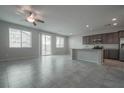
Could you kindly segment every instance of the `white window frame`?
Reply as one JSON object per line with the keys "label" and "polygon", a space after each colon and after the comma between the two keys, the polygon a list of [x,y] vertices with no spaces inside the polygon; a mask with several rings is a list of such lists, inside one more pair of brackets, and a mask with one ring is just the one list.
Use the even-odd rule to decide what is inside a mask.
{"label": "white window frame", "polygon": [[[20,39],[21,35],[21,32],[18,30],[14,30],[16,29],[9,28],[9,48],[20,48],[21,46],[21,37]],[[15,41],[15,37],[17,39],[19,40],[16,40]],[[16,32],[16,36],[14,36],[14,35]],[[16,46],[17,42],[18,41],[18,47],[17,44]],[[18,34],[17,36],[17,32]],[[19,39],[18,36],[19,35]],[[13,34],[12,35],[12,33],[13,33]],[[19,34],[20,33],[20,36]],[[15,45],[14,43],[15,42]]]}
{"label": "white window frame", "polygon": [[[9,48],[31,48],[32,46],[32,33],[30,31],[26,31],[18,29],[13,28],[9,28]],[[19,31],[20,33],[20,46],[15,46],[13,45],[12,47],[11,42],[11,35],[10,37],[11,33],[11,30]],[[23,38],[22,33],[24,32],[29,32],[30,34],[30,38],[29,36],[30,40],[29,38],[30,42],[29,40],[30,45],[28,46],[23,46],[23,45],[22,39],[23,40],[22,36]]]}
{"label": "white window frame", "polygon": [[64,37],[56,36],[56,48],[64,48],[65,44],[63,43],[65,42]]}
{"label": "white window frame", "polygon": [[[28,41],[29,45],[30,46],[23,46],[24,42],[23,44],[23,35],[21,33],[21,47],[24,48],[31,48],[32,46],[32,33],[28,31],[22,31],[22,33],[27,32],[30,34],[29,39],[29,43]],[[27,45],[28,45],[28,44],[27,43]]]}

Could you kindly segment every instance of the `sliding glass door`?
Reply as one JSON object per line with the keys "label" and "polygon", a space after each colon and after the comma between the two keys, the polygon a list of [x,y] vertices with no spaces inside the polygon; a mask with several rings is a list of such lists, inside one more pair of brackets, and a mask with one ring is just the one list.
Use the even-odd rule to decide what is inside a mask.
{"label": "sliding glass door", "polygon": [[50,55],[51,53],[51,36],[50,35],[42,34],[42,55]]}

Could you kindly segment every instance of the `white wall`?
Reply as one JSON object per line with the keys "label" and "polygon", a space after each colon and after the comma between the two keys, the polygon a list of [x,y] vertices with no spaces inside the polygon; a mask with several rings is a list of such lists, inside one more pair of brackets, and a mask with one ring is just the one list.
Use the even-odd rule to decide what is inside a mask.
{"label": "white wall", "polygon": [[[62,48],[56,48],[56,39],[56,35],[52,35],[53,39],[52,37],[52,54],[55,55],[62,55],[70,53],[69,52],[69,47],[68,44],[69,46],[68,41],[68,37],[64,37],[64,47]],[[57,36],[61,36],[62,35],[57,35]]]}
{"label": "white wall", "polygon": [[[42,33],[40,34],[44,33],[49,34],[52,36],[52,54],[57,54],[55,55],[63,54],[67,54],[68,52],[68,37],[64,36],[63,36],[65,39],[65,47],[60,49],[57,48],[56,50],[55,46],[55,42],[56,44],[55,37],[58,36],[62,36],[57,34],[51,33],[50,33],[43,31],[30,28],[19,25],[14,24],[2,21],[0,21],[0,60],[5,59],[16,59],[20,58],[33,57],[38,57],[39,55],[39,34]],[[21,29],[27,31],[31,31],[32,33],[32,48],[9,48],[9,30],[10,26],[12,28]]]}
{"label": "white wall", "polygon": [[69,47],[72,48],[83,48],[82,41],[82,36],[70,36],[69,39]]}
{"label": "white wall", "polygon": [[[32,29],[17,25],[4,22],[0,21],[0,58],[3,59],[14,59],[28,57],[37,57],[38,55],[38,51],[39,53],[38,48],[39,48],[38,45],[38,32]],[[31,31],[32,33],[32,48],[9,48],[9,30],[10,26],[12,28],[23,29],[21,30]]]}
{"label": "white wall", "polygon": [[[124,27],[116,27],[118,28],[107,29],[99,31],[89,31],[86,33],[85,31],[83,34],[74,36],[70,36],[69,39],[69,48],[91,48],[95,45],[87,45],[83,44],[82,36],[84,36],[96,34],[106,33],[119,31],[120,30],[124,30]],[[98,44],[98,45],[102,46],[107,49],[118,49],[119,47],[119,45],[117,44]]]}
{"label": "white wall", "polygon": [[106,28],[99,30],[87,31],[82,31],[82,34],[79,35],[83,36],[92,35],[97,34],[108,33],[112,32],[116,32],[120,30],[124,30],[124,27],[118,27],[114,26],[116,27],[113,27],[109,28],[111,27],[104,29]]}

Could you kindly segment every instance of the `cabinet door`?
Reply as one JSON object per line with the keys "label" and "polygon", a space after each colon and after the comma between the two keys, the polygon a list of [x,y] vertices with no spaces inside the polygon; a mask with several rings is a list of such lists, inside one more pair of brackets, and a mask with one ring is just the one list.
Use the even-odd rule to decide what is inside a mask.
{"label": "cabinet door", "polygon": [[96,35],[92,35],[91,37],[91,41],[90,44],[94,44],[96,42],[93,40],[96,40]]}
{"label": "cabinet door", "polygon": [[112,33],[108,33],[107,36],[106,44],[107,43],[108,44],[112,44],[113,42],[113,34]]}
{"label": "cabinet door", "polygon": [[119,34],[120,33],[116,32],[114,33],[113,34],[113,38],[112,36],[113,40],[113,42],[112,40],[113,44],[119,44]]}
{"label": "cabinet door", "polygon": [[104,52],[104,59],[119,59],[119,55],[118,57],[119,53],[119,50],[117,49],[105,49]]}
{"label": "cabinet door", "polygon": [[90,44],[91,40],[91,37],[89,36],[86,37],[87,43],[88,44]]}
{"label": "cabinet door", "polygon": [[[124,32],[119,32],[121,33],[115,32],[111,33],[99,34],[98,35],[84,36],[83,39],[83,44],[99,44],[97,43],[106,44],[118,44],[119,42],[119,34],[123,34],[120,36],[124,35]],[[100,40],[100,41],[99,42],[99,40]]]}
{"label": "cabinet door", "polygon": [[109,33],[103,34],[102,39],[102,43],[105,44],[118,44],[119,42],[118,33],[116,32],[114,33]]}
{"label": "cabinet door", "polygon": [[97,34],[99,35],[94,35],[92,40],[94,44],[100,44],[102,40],[101,34]]}
{"label": "cabinet door", "polygon": [[106,34],[103,34],[102,37],[102,43],[104,44],[108,44],[108,36],[110,35]]}
{"label": "cabinet door", "polygon": [[122,37],[124,37],[124,30],[120,31],[119,30],[119,35],[120,39]]}
{"label": "cabinet door", "polygon": [[88,44],[89,42],[89,36],[83,36],[83,44]]}
{"label": "cabinet door", "polygon": [[92,42],[93,36],[88,36],[88,44],[93,44],[93,40]]}
{"label": "cabinet door", "polygon": [[84,45],[85,43],[86,45],[86,36],[82,36],[84,37],[82,39],[84,40],[82,40]]}

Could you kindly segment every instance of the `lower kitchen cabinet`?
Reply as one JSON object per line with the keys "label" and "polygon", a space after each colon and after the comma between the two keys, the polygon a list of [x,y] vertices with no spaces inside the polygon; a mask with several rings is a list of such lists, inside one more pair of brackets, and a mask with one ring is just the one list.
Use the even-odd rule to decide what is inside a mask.
{"label": "lower kitchen cabinet", "polygon": [[104,59],[114,59],[118,60],[119,58],[119,50],[117,49],[104,49]]}

